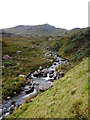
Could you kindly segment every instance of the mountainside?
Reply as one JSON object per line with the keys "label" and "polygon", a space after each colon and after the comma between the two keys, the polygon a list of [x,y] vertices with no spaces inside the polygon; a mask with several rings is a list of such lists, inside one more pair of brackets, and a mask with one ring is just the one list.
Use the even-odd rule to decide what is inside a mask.
{"label": "mountainside", "polygon": [[90,42],[89,43],[90,35],[90,28],[84,28],[82,29],[71,31],[67,34],[62,37],[57,38],[57,37],[53,39],[55,40],[51,41],[48,41],[46,45],[48,47],[52,50],[57,52],[57,54],[62,56],[63,57],[75,62],[75,61],[79,61],[82,60],[83,57],[89,56],[90,50],[89,46]]}
{"label": "mountainside", "polygon": [[23,105],[10,116],[9,118],[44,118],[87,118],[88,114],[88,76],[88,59],[84,59],[82,62],[66,73],[65,77],[64,77],[54,83],[54,86],[50,89],[48,91],[44,92],[42,96],[38,96],[36,100],[35,100],[31,103],[26,103]]}
{"label": "mountainside", "polygon": [[59,34],[60,35],[65,33],[69,31],[68,30],[59,28],[55,28],[55,27],[48,24],[44,24],[42,25],[30,26],[28,25],[24,26],[26,25],[21,25],[11,28],[4,29],[1,31],[5,32],[12,33],[19,35],[26,36],[32,36],[37,35],[35,36],[48,35]]}
{"label": "mountainside", "polygon": [[[60,56],[66,59],[68,59],[69,63],[65,63],[65,64],[60,61],[61,65],[56,68],[56,73],[58,78],[53,82],[53,86],[48,90],[44,92],[39,91],[38,95],[34,98],[30,98],[26,99],[25,103],[19,107],[15,107],[14,112],[8,117],[11,118],[65,118],[87,118],[88,116],[88,70],[88,60],[90,48],[89,47],[90,41],[89,43],[90,35],[90,28],[84,28],[82,29],[76,28],[69,31],[58,28],[45,24],[46,25],[32,26],[22,26],[24,25],[17,26],[13,28],[3,30],[2,39],[2,58],[3,56],[2,65],[2,83],[3,81],[2,88],[2,94],[3,100],[7,100],[8,97],[13,97],[16,91],[16,95],[19,94],[22,89],[25,85],[27,81],[25,78],[29,72],[33,72],[37,71],[39,67],[47,68],[53,64],[51,63],[57,64],[55,59],[52,55],[47,57],[44,55],[50,55],[50,50],[51,52],[55,52],[57,56]],[[65,74],[64,78],[59,78],[58,76],[60,71],[64,72]],[[25,75],[22,78],[21,75]],[[65,31],[61,33],[61,31]]]}

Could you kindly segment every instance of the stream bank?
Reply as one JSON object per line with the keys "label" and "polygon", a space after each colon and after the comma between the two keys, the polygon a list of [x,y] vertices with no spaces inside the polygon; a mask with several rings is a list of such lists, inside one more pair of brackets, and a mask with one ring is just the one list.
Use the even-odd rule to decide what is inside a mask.
{"label": "stream bank", "polygon": [[[14,97],[10,98],[9,98],[3,103],[2,104],[0,109],[0,113],[2,113],[2,117],[1,115],[0,119],[6,118],[11,114],[12,114],[14,110],[18,108],[24,103],[26,98],[33,98],[37,95],[39,91],[45,91],[51,87],[53,86],[53,82],[55,82],[58,78],[55,68],[59,66],[60,64],[64,63],[68,63],[68,60],[67,60],[56,55],[57,54],[51,51],[49,51],[51,55],[52,54],[56,60],[53,62],[52,66],[48,67],[50,68],[45,68],[41,67],[36,71],[32,73],[29,73],[26,78],[26,84],[25,86],[20,93],[21,94],[16,94]],[[63,71],[62,73],[61,71],[60,76],[63,77],[65,73]]]}

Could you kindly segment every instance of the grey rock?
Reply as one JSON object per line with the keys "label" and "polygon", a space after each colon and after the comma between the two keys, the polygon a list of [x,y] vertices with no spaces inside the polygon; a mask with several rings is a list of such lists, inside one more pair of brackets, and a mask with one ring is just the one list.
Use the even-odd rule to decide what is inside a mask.
{"label": "grey rock", "polygon": [[43,77],[47,77],[47,75],[48,71],[46,69],[43,74]]}
{"label": "grey rock", "polygon": [[53,86],[53,83],[51,82],[47,82],[39,86],[39,90],[41,91],[45,91],[49,89],[49,88]]}
{"label": "grey rock", "polygon": [[8,55],[6,55],[1,59],[6,60],[13,60],[13,58]]}
{"label": "grey rock", "polygon": [[7,97],[8,101],[11,97],[9,96]]}
{"label": "grey rock", "polygon": [[54,72],[54,70],[52,70],[48,73],[51,74],[55,73]]}
{"label": "grey rock", "polygon": [[38,71],[35,71],[33,74],[34,77],[38,77],[39,74]]}
{"label": "grey rock", "polygon": [[25,90],[26,94],[28,94],[34,91],[34,86],[27,86],[23,89],[25,89],[24,92]]}

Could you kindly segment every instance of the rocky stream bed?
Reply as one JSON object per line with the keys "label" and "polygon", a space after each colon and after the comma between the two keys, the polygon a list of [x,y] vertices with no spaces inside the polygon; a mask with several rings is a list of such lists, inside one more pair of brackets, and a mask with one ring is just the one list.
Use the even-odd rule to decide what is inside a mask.
{"label": "rocky stream bed", "polygon": [[[60,64],[64,63],[68,63],[69,61],[56,55],[57,54],[51,51],[49,51],[51,55],[52,54],[56,60],[53,62],[52,66],[48,68],[49,67],[45,68],[41,67],[36,71],[32,73],[28,73],[28,75],[26,77],[26,84],[24,88],[23,86],[22,92],[21,90],[20,94],[13,93],[16,94],[11,98],[12,97],[7,97],[7,100],[3,101],[0,105],[0,120],[4,118],[6,118],[11,114],[12,114],[14,110],[18,108],[24,103],[26,98],[31,98],[33,100],[34,97],[38,95],[39,96],[41,95],[37,93],[40,91],[42,92],[45,91],[51,87],[53,86],[53,82],[54,82],[61,77],[63,77],[65,73],[61,71],[60,70],[59,77],[57,74],[55,68],[59,66]],[[49,55],[48,53],[47,55]]]}

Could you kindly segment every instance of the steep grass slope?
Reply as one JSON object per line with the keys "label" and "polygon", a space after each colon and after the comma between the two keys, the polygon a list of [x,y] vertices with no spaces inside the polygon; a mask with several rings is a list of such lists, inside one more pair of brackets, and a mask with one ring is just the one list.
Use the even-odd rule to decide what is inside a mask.
{"label": "steep grass slope", "polygon": [[88,116],[88,58],[84,58],[83,61],[67,72],[65,76],[64,77],[60,79],[55,82],[53,87],[48,90],[49,91],[44,92],[42,96],[38,96],[36,100],[35,100],[31,103],[26,103],[23,105],[10,116],[8,117],[11,118],[87,118]]}

